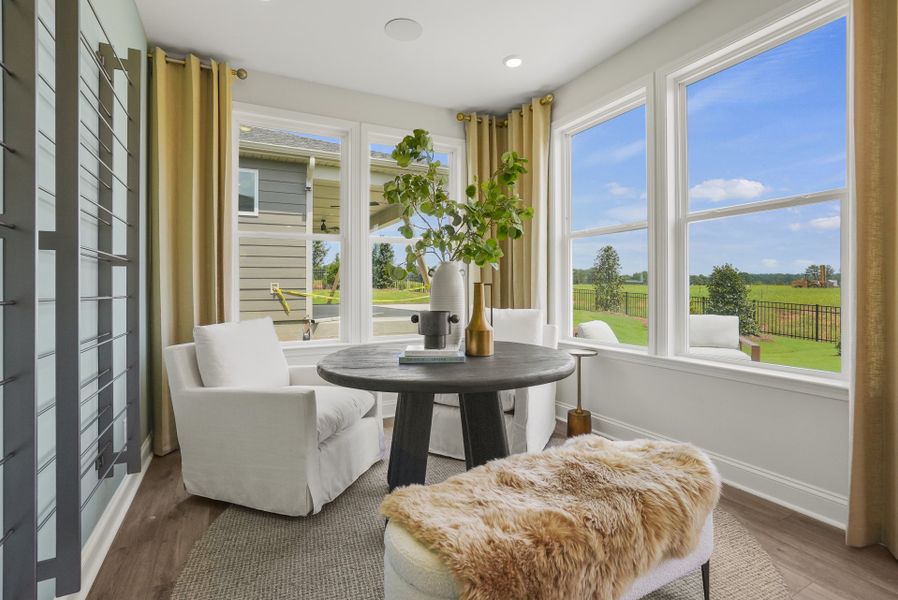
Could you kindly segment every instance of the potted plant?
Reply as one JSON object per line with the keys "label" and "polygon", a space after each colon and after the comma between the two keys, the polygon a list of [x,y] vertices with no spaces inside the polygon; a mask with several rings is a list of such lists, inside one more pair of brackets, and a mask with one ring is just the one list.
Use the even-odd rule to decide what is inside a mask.
{"label": "potted plant", "polygon": [[[405,173],[384,184],[384,197],[389,204],[400,206],[400,217],[404,224],[398,229],[406,239],[418,238],[415,242],[406,246],[407,264],[413,264],[428,253],[440,260],[432,275],[430,310],[449,310],[463,321],[453,334],[451,342],[457,343],[466,318],[464,301],[465,291],[461,270],[462,264],[490,265],[496,269],[503,254],[499,242],[506,239],[517,239],[523,236],[523,222],[533,217],[533,208],[522,206],[521,198],[514,192],[514,185],[522,174],[526,173],[526,160],[514,152],[505,152],[501,157],[500,165],[488,180],[472,182],[465,190],[466,202],[460,202],[449,198],[444,177],[437,172],[442,163],[435,159],[432,139],[426,130],[416,129],[397,144],[391,155],[403,169],[413,163],[426,166],[426,171]],[[398,279],[404,279],[409,273],[398,266],[393,275]]]}

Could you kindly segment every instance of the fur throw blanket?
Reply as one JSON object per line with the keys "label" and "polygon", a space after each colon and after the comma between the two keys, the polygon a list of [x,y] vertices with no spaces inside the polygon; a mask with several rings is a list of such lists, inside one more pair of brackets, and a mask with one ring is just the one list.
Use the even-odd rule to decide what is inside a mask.
{"label": "fur throw blanket", "polygon": [[719,475],[708,457],[693,445],[645,440],[615,443],[595,435],[585,435],[538,454],[520,454],[492,462],[431,486],[413,485],[396,490],[384,499],[380,511],[441,557],[460,584],[462,599],[580,599],[613,600],[627,590],[634,580],[664,559],[686,556],[696,547],[704,522],[717,503],[720,491]]}

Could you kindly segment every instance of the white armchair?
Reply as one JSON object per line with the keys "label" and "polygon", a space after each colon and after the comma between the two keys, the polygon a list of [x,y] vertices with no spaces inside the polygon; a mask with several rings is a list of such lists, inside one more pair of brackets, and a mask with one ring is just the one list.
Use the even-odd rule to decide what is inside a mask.
{"label": "white armchair", "polygon": [[575,337],[592,340],[602,343],[618,344],[619,341],[616,335],[609,325],[605,322],[600,320],[595,320],[586,322],[580,324],[576,330]]}
{"label": "white armchair", "polygon": [[292,517],[317,513],[385,455],[380,396],[330,385],[318,376],[314,366],[288,367],[270,319],[195,328],[195,343],[167,347],[164,354],[182,457],[182,477],[189,493]]}
{"label": "white armchair", "polygon": [[[555,382],[533,387],[499,392],[504,412],[510,453],[540,451],[544,449],[555,428]],[[494,340],[499,341],[526,343],[556,348],[558,341],[557,326],[544,324],[539,309],[494,309]],[[458,398],[457,394],[437,394],[434,403],[429,452],[458,459],[465,459]]]}
{"label": "white armchair", "polygon": [[[689,315],[689,354],[703,358],[743,361],[760,361],[761,350],[760,345],[739,333],[739,316],[717,315]],[[751,356],[742,352],[743,344],[750,349]]]}

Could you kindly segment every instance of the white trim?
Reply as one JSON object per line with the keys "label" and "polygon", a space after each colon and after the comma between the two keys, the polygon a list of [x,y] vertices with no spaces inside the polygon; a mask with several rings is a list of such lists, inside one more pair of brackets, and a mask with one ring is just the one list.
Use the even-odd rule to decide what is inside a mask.
{"label": "white trim", "polygon": [[254,179],[254,189],[253,196],[254,206],[252,211],[241,211],[239,208],[239,184],[237,198],[238,216],[249,216],[258,217],[259,213],[260,198],[259,195],[259,182],[260,178],[258,169],[252,168],[246,168],[238,167],[238,183],[239,181],[239,176],[244,173],[252,174]]}
{"label": "white trim", "polygon": [[839,188],[812,193],[785,197],[740,204],[724,207],[707,209],[689,212],[684,218],[690,223],[723,218],[771,211],[779,209],[817,204],[832,201],[842,201],[848,194],[847,188]]}
{"label": "white trim", "polygon": [[[571,239],[641,229],[644,225],[635,223],[572,231],[571,214],[571,137],[580,131],[636,107],[644,97],[647,125],[648,267],[649,357],[672,357],[692,370],[707,370],[710,363],[688,357],[687,320],[681,316],[689,313],[688,227],[689,223],[774,209],[836,201],[841,201],[842,259],[842,311],[850,316],[842,321],[842,370],[836,373],[756,362],[743,369],[756,376],[821,381],[837,380],[839,387],[846,386],[853,363],[852,327],[853,283],[853,153],[849,147],[848,187],[733,206],[689,212],[687,169],[685,83],[710,75],[846,15],[848,0],[820,0],[812,4],[799,0],[778,9],[657,70],[580,109],[557,118],[552,130],[553,203],[561,217],[553,222],[549,243],[553,258],[551,273],[550,321],[560,326],[563,340],[577,345],[581,341],[569,338],[573,335]],[[734,368],[723,362],[718,366],[728,372]],[[851,93],[846,117],[850,127]],[[850,60],[847,81],[852,79]]]}
{"label": "white trim", "polygon": [[[363,330],[363,340],[382,342],[408,338],[404,335],[394,336],[376,336],[373,331],[374,322],[373,315],[373,302],[371,252],[374,243],[387,243],[393,245],[409,244],[419,238],[406,239],[400,237],[372,235],[370,225],[366,217],[365,230],[367,257],[363,262],[365,275],[364,284],[360,288],[363,292],[361,321],[367,325]],[[410,132],[401,129],[362,123],[361,134],[360,154],[363,165],[362,186],[366,193],[360,201],[361,206],[368,206],[371,183],[371,159],[369,150],[371,144],[396,145]],[[449,197],[464,202],[462,191],[465,174],[465,139],[431,134],[435,152],[448,154],[449,183],[448,190]]]}
{"label": "white trim", "polygon": [[141,445],[141,472],[125,476],[110,499],[82,549],[81,588],[78,592],[60,597],[65,600],[86,600],[111,546],[120,528],[152,460],[151,443],[151,436],[148,436]]}
{"label": "white trim", "polygon": [[642,221],[623,224],[606,226],[575,231],[568,234],[568,237],[572,240],[582,238],[586,238],[641,230],[648,229],[648,221]]}
{"label": "white trim", "polygon": [[[646,229],[648,238],[649,306],[650,323],[654,312],[652,297],[653,248],[652,233],[652,220],[654,196],[655,166],[653,129],[654,115],[652,77],[642,77],[580,110],[562,117],[552,128],[552,191],[552,204],[560,215],[549,232],[550,255],[555,257],[551,264],[550,284],[556,292],[550,295],[549,323],[558,325],[563,338],[568,336],[564,332],[573,332],[572,240],[579,238]],[[575,231],[572,222],[571,141],[576,134],[608,121],[641,106],[645,108],[647,220],[631,223]],[[649,348],[653,343],[653,333],[649,331]]]}
{"label": "white trim", "polygon": [[[668,348],[673,355],[686,357],[689,353],[688,329],[684,315],[690,314],[689,225],[700,221],[840,200],[840,215],[850,214],[850,195],[847,189],[823,190],[813,193],[708,210],[690,211],[688,183],[687,120],[686,89],[689,84],[724,70],[836,20],[847,16],[848,6],[846,0],[822,0],[777,18],[767,17],[765,24],[757,23],[753,31],[689,61],[680,61],[677,67],[659,70],[659,79],[663,78],[667,98],[666,131],[672,142],[666,155],[668,186],[668,206],[675,206],[674,235],[674,266],[673,301],[667,308],[673,311],[673,344],[668,343]],[[769,371],[818,373],[821,378],[835,377],[847,382],[850,372],[849,357],[843,352],[840,371],[834,375],[821,371],[802,369],[761,362],[750,366],[759,372]],[[850,216],[840,223],[841,239],[840,271],[844,283],[840,287],[841,306],[852,291],[843,285],[852,282],[850,261],[845,261],[845,246],[851,223]],[[840,339],[850,338],[849,326],[843,319]],[[846,60],[846,79],[850,80],[851,64]],[[846,172],[846,182],[850,180],[850,173]],[[851,113],[846,105],[846,117]]]}
{"label": "white trim", "polygon": [[578,338],[560,340],[560,347],[581,347],[595,349],[603,357],[651,367],[661,368],[755,385],[778,390],[786,390],[844,402],[849,400],[849,383],[835,375],[829,377],[821,377],[818,371],[793,369],[788,371],[762,370],[738,362],[733,363],[703,360],[686,356],[664,356],[648,354],[644,348],[607,345],[589,342]]}
{"label": "white trim", "polygon": [[[734,458],[708,450],[704,450],[716,465],[724,483],[814,519],[844,530],[847,518],[848,500],[845,496]],[[592,412],[592,429],[594,433],[613,440],[627,440],[640,438],[678,442],[680,441],[624,422],[611,417]],[[558,402],[556,406],[556,421],[564,423],[568,410],[576,407]]]}
{"label": "white trim", "polygon": [[[237,222],[237,214],[233,215],[233,228],[237,241],[242,237],[260,237],[280,239],[332,241],[340,244],[341,264],[341,291],[340,314],[340,333],[337,339],[285,342],[283,348],[288,357],[320,356],[350,344],[359,344],[375,339],[372,329],[370,243],[405,243],[404,238],[399,242],[387,238],[379,239],[369,233],[370,169],[369,144],[384,141],[396,143],[409,132],[403,130],[238,102],[233,105],[233,164],[239,165],[239,125],[244,124],[336,137],[341,140],[340,165],[340,187],[341,218],[339,234],[325,234],[308,231],[263,233],[240,231]],[[449,153],[450,185],[450,197],[460,197],[464,176],[464,138],[433,135],[436,151]],[[235,244],[232,261],[235,276],[232,292],[233,306],[229,320],[239,320],[239,244]],[[235,169],[234,184],[236,190],[239,169]]]}

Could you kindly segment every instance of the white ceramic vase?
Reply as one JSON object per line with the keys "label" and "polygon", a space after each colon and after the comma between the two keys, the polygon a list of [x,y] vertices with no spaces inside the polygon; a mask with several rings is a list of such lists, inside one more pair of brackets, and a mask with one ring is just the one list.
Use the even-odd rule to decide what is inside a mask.
{"label": "white ceramic vase", "polygon": [[458,316],[459,322],[452,325],[452,332],[447,339],[447,344],[457,344],[461,340],[467,320],[467,315],[465,309],[465,287],[463,275],[463,263],[456,261],[440,263],[434,270],[431,281],[430,310],[445,310]]}

